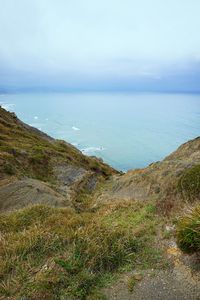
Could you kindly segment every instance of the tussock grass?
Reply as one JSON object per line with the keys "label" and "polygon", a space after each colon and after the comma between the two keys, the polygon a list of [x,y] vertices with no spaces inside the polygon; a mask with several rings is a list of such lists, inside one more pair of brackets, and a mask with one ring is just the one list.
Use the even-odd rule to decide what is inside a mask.
{"label": "tussock grass", "polygon": [[3,297],[26,297],[30,299],[86,299],[89,294],[92,299],[99,299],[94,292],[103,279],[104,275],[113,273],[127,265],[136,265],[142,256],[146,260],[152,247],[152,238],[156,225],[154,207],[145,203],[125,202],[126,203],[107,204],[94,213],[90,212],[77,213],[68,208],[55,208],[39,205],[30,207],[8,214],[1,214],[0,219],[0,227],[1,231],[0,250],[1,257],[0,264],[0,292]]}
{"label": "tussock grass", "polygon": [[198,205],[198,206],[192,209],[179,219],[177,226],[177,238],[178,244],[182,251],[186,252],[187,253],[191,253],[200,252],[200,205]]}

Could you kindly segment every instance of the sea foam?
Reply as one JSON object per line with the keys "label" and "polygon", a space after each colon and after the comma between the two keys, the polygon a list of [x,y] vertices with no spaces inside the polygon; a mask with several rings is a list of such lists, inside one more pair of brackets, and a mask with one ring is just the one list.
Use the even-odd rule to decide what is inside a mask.
{"label": "sea foam", "polygon": [[72,126],[72,129],[75,131],[79,131],[80,129],[78,127]]}
{"label": "sea foam", "polygon": [[1,103],[2,108],[3,108],[8,111],[12,111],[12,109],[14,106],[14,104]]}
{"label": "sea foam", "polygon": [[106,149],[103,147],[88,147],[86,148],[85,148],[81,150],[82,152],[83,153],[87,155],[90,155],[96,152],[104,151]]}

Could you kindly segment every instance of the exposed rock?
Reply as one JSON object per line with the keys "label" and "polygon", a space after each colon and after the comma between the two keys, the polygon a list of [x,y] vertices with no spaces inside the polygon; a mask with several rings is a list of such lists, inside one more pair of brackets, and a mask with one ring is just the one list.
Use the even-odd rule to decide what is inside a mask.
{"label": "exposed rock", "polygon": [[29,205],[38,204],[44,204],[56,206],[65,206],[70,205],[69,197],[64,197],[60,194],[55,192],[51,187],[44,183],[38,180],[26,178],[28,179],[18,180],[12,183],[6,185],[0,188],[0,211],[6,211],[13,210],[22,208]]}

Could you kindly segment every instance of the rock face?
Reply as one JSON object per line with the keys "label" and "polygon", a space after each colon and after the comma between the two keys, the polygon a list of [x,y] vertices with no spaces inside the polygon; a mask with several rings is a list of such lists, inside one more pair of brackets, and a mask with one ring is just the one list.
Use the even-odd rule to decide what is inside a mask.
{"label": "rock face", "polygon": [[84,192],[90,192],[94,190],[98,182],[106,180],[112,175],[118,172],[95,157],[88,157],[84,155],[77,149],[73,146],[63,141],[53,139],[46,134],[20,121],[15,114],[8,112],[0,107],[0,210],[7,210],[22,207],[32,203],[40,203],[63,206],[70,205],[70,201]]}
{"label": "rock face", "polygon": [[0,211],[8,211],[22,208],[29,205],[40,204],[52,205],[59,207],[69,206],[71,202],[67,198],[56,192],[45,183],[41,181],[27,178],[27,179],[18,180],[14,182],[1,187],[0,192]]}

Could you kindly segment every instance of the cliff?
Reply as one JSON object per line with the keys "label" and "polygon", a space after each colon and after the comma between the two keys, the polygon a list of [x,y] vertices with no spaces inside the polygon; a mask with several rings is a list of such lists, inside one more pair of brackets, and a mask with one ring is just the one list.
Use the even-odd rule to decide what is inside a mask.
{"label": "cliff", "polygon": [[[133,170],[123,174],[118,172],[97,158],[84,156],[79,150],[64,141],[56,140],[38,130],[23,123],[15,115],[0,108],[0,299],[21,299],[34,300],[39,299],[50,300],[54,299],[89,300],[105,299],[126,300],[160,300],[178,299],[195,300],[200,299],[200,272],[198,252],[200,248],[200,210],[199,206],[200,194],[200,138],[187,142],[162,161],[154,163],[143,169]],[[189,206],[189,214],[184,215]]]}
{"label": "cliff", "polygon": [[106,180],[112,175],[118,173],[114,169],[107,165],[97,158],[84,156],[80,151],[71,145],[63,141],[54,139],[36,129],[25,124],[18,119],[15,114],[8,112],[0,107],[0,204],[0,210],[7,210],[24,207],[29,204],[33,204],[40,203],[61,206],[71,205],[81,194],[93,191],[99,183]]}

